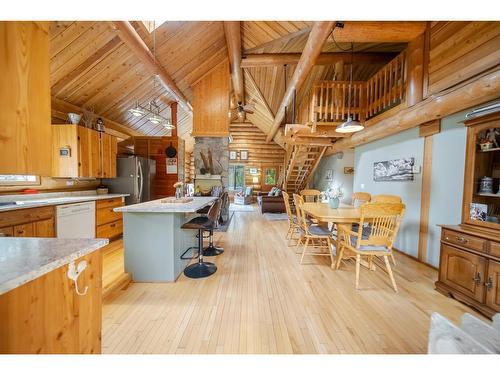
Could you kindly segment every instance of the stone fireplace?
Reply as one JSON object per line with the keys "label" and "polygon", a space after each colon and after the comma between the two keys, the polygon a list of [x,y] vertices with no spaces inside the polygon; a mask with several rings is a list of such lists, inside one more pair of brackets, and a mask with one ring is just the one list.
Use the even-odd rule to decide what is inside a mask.
{"label": "stone fireplace", "polygon": [[[196,137],[193,151],[194,153],[194,159],[195,175],[198,176],[207,173],[214,175],[220,175],[222,178],[222,183],[224,187],[227,187],[228,181],[229,159],[229,142],[227,137]],[[206,163],[209,163],[210,153],[211,155],[213,172],[207,171]],[[203,157],[205,157],[205,161],[204,163]]]}

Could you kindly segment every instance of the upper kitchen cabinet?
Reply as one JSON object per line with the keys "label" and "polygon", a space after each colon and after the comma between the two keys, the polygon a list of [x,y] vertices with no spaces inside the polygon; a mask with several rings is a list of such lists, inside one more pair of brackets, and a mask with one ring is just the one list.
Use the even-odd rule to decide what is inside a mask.
{"label": "upper kitchen cabinet", "polygon": [[192,136],[199,137],[222,137],[229,136],[229,116],[228,118],[230,85],[229,63],[226,61],[217,66],[213,71],[204,77],[193,86],[193,125]]}
{"label": "upper kitchen cabinet", "polygon": [[117,138],[105,133],[100,133],[95,130],[76,125],[62,124],[64,125],[53,125],[52,151],[53,155],[52,162],[52,176],[63,178],[111,178],[116,177]]}
{"label": "upper kitchen cabinet", "polygon": [[51,170],[51,113],[49,71],[49,47],[48,22],[34,22],[0,22],[0,74],[1,78],[0,91],[0,148],[4,157],[0,158],[0,174],[25,174],[50,176]]}

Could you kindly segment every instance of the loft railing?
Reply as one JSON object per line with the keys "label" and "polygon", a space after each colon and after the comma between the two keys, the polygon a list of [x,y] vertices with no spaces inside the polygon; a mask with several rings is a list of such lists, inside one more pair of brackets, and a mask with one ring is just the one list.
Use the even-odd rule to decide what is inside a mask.
{"label": "loft railing", "polygon": [[[403,102],[406,94],[406,52],[403,51],[375,74],[367,81],[354,81],[350,87],[349,81],[316,81],[312,88],[309,119],[311,123],[338,123],[346,120],[349,114],[355,120],[362,122],[379,114]],[[351,96],[349,109],[349,92]]]}

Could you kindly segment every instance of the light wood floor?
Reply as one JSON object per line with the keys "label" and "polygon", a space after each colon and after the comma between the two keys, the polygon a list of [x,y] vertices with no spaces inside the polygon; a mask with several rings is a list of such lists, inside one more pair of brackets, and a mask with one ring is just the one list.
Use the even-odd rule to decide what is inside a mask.
{"label": "light wood floor", "polygon": [[268,221],[257,212],[236,212],[228,231],[216,234],[217,244],[225,248],[225,253],[213,259],[218,267],[217,273],[210,278],[197,280],[188,279],[182,275],[177,282],[167,284],[133,283],[126,290],[113,293],[103,304],[103,353],[426,353],[430,313],[437,311],[456,322],[464,312],[476,313],[465,306],[436,292],[433,285],[437,277],[437,271],[400,254],[396,254],[395,276],[399,289],[399,294],[393,292],[387,276],[379,266],[376,271],[361,270],[360,291],[354,289],[354,264],[349,263],[337,271],[331,269],[325,257],[307,258],[309,264],[301,265],[295,247],[288,247],[284,238],[287,225],[285,221]]}

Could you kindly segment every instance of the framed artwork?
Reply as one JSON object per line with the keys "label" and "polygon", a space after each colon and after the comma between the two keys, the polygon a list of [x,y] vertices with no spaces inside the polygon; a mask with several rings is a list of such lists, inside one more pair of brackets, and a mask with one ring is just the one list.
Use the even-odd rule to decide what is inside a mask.
{"label": "framed artwork", "polygon": [[344,174],[354,174],[354,167],[344,167]]}
{"label": "framed artwork", "polygon": [[333,181],[333,171],[332,169],[328,169],[327,171],[326,169],[326,180],[329,181]]}
{"label": "framed artwork", "polygon": [[166,174],[177,174],[177,158],[166,158]]}
{"label": "framed artwork", "polygon": [[415,163],[414,162],[414,158],[403,158],[399,159],[391,160],[387,161],[375,162],[373,168],[374,181],[378,182],[393,181],[413,181],[414,179],[413,167]]}
{"label": "framed artwork", "polygon": [[257,175],[258,173],[257,168],[249,168],[249,173],[252,175]]}
{"label": "framed artwork", "polygon": [[484,204],[476,203],[471,203],[470,206],[470,218],[473,220],[482,221],[486,221],[487,217],[488,205]]}
{"label": "framed artwork", "polygon": [[265,185],[275,185],[276,183],[276,168],[266,168],[265,173]]}
{"label": "framed artwork", "polygon": [[237,158],[237,152],[235,151],[229,151],[229,159],[232,160],[236,160]]}
{"label": "framed artwork", "polygon": [[248,151],[246,150],[241,150],[240,153],[240,159],[243,160],[248,160]]}

